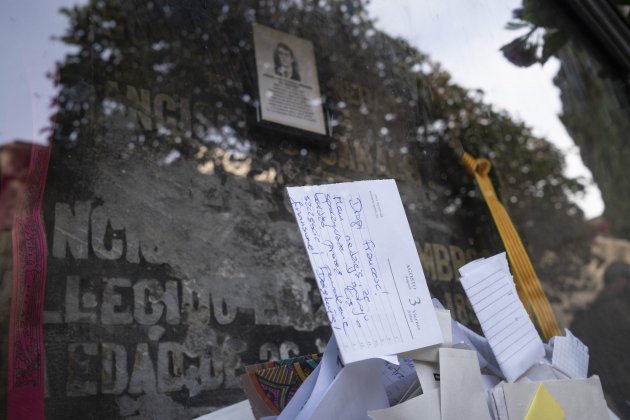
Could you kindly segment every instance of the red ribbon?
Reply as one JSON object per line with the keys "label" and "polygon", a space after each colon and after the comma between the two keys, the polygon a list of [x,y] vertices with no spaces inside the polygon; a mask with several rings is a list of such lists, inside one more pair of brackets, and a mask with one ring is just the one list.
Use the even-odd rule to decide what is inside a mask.
{"label": "red ribbon", "polygon": [[13,250],[13,283],[9,332],[8,371],[8,420],[44,420],[44,351],[43,320],[47,257],[47,246],[41,213],[42,203],[51,148],[47,146],[32,145],[31,150],[28,175],[20,194],[14,216],[12,236]]}

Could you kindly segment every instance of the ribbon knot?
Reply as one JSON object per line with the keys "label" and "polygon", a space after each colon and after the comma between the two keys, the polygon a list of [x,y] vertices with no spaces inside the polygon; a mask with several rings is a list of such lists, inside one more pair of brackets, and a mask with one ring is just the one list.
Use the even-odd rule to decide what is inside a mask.
{"label": "ribbon knot", "polygon": [[491,163],[487,159],[481,158],[476,158],[465,151],[462,157],[462,164],[472,176],[479,175],[484,176],[488,175],[492,167]]}

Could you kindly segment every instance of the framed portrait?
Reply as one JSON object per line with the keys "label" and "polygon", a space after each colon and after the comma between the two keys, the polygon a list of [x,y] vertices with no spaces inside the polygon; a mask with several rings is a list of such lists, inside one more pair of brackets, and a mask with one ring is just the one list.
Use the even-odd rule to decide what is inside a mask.
{"label": "framed portrait", "polygon": [[253,28],[260,108],[260,118],[264,121],[270,122],[326,136],[326,128],[313,46],[312,42],[259,24],[254,23]]}

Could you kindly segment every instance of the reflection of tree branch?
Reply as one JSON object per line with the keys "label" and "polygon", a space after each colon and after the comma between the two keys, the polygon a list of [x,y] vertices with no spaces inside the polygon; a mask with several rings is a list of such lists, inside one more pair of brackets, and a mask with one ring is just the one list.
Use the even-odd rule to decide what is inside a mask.
{"label": "reflection of tree branch", "polygon": [[[523,0],[523,7],[513,10],[513,20],[506,24],[506,30],[519,30],[527,27],[531,28],[528,33],[517,38],[500,48],[505,58],[515,65],[521,67],[528,67],[537,63],[543,64],[565,44],[568,39],[563,31],[559,30],[557,21],[553,17],[555,13],[554,7],[545,2],[545,4],[535,0]],[[532,36],[542,30],[543,35],[533,40]]]}
{"label": "reflection of tree branch", "polygon": [[515,39],[500,49],[505,57],[514,64],[520,67],[528,67],[539,61],[537,55],[538,45],[530,41],[530,37],[538,28],[534,26],[528,33]]}

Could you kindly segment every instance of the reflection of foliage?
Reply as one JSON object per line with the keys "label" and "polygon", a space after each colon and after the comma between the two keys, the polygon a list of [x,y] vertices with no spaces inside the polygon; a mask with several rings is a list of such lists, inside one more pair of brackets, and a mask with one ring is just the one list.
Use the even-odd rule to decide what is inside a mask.
{"label": "reflection of foliage", "polygon": [[[457,164],[446,145],[458,140],[473,153],[490,158],[494,165],[500,192],[520,230],[524,232],[535,264],[548,252],[563,254],[558,263],[547,267],[543,277],[554,278],[562,272],[576,277],[577,266],[566,267],[567,255],[585,256],[586,248],[585,231],[581,212],[567,197],[582,190],[581,184],[563,174],[562,155],[546,140],[534,136],[529,128],[485,103],[481,92],[468,90],[452,83],[448,74],[404,42],[379,33],[368,18],[364,3],[356,0],[317,2],[273,1],[261,2],[206,2],[203,7],[184,4],[174,7],[161,2],[127,2],[92,0],[88,5],[62,10],[70,21],[70,27],[62,40],[79,48],[65,59],[61,72],[63,90],[61,99],[63,108],[57,120],[58,144],[74,151],[73,158],[89,168],[91,162],[86,157],[97,136],[106,136],[99,141],[118,141],[121,160],[135,153],[156,154],[175,149],[183,156],[205,159],[203,148],[217,146],[241,151],[255,157],[252,167],[266,166],[268,152],[275,147],[253,141],[245,123],[255,84],[252,69],[251,21],[259,21],[313,40],[317,49],[328,52],[317,56],[323,92],[329,100],[338,94],[328,82],[342,74],[364,77],[368,86],[395,92],[409,90],[407,80],[417,80],[418,104],[417,137],[392,143],[397,148],[406,140],[412,153],[432,152],[441,167],[428,176],[450,186],[454,206],[462,206],[462,198],[469,196],[470,179],[454,179],[464,173],[451,169]],[[153,127],[150,138],[132,121],[121,125],[120,97],[108,95],[108,80],[121,80],[130,85],[146,87],[153,92],[166,91],[191,98],[210,97],[212,101],[203,112],[206,123],[190,130],[178,123],[166,130]],[[565,41],[559,32],[539,30],[551,19],[542,8],[524,6],[516,15],[511,28],[529,31],[502,50],[515,64],[523,66],[545,61]],[[391,110],[404,106],[393,102],[380,105]],[[121,139],[104,133],[117,131],[124,133]],[[341,128],[348,137],[352,135],[351,128]],[[129,141],[129,132],[138,134]],[[337,104],[329,104],[337,112]]]}
{"label": "reflection of foliage", "polygon": [[606,206],[604,216],[611,225],[611,233],[619,237],[630,238],[630,226],[626,216],[630,210],[629,188],[616,180],[626,175],[625,158],[630,152],[626,141],[628,126],[626,75],[620,72],[601,48],[595,48],[591,40],[584,38],[583,32],[554,1],[524,0],[521,8],[514,11],[514,20],[508,24],[508,28],[515,29],[527,28],[528,32],[503,47],[502,51],[506,58],[517,66],[529,66],[535,63],[543,63],[552,55],[557,56],[563,66],[553,82],[560,88],[563,105],[561,119],[567,130],[580,149],[582,159],[592,172]]}
{"label": "reflection of foliage", "polygon": [[589,167],[600,190],[605,205],[604,218],[610,225],[610,233],[619,238],[630,239],[630,223],[627,216],[630,212],[630,184],[618,181],[627,175],[627,164],[630,154],[627,138],[630,127],[628,113],[625,81],[593,76],[593,70],[599,67],[586,50],[572,43],[558,54],[563,65],[555,80],[556,85],[560,88],[563,105],[561,120],[578,146],[584,163]]}
{"label": "reflection of foliage", "polygon": [[504,55],[509,61],[520,67],[528,67],[536,63],[543,64],[563,46],[568,40],[566,32],[558,28],[557,10],[551,2],[543,2],[536,0],[524,0],[522,7],[513,11],[513,19],[505,27],[510,30],[518,30],[527,29],[526,33],[516,38],[501,48]]}

